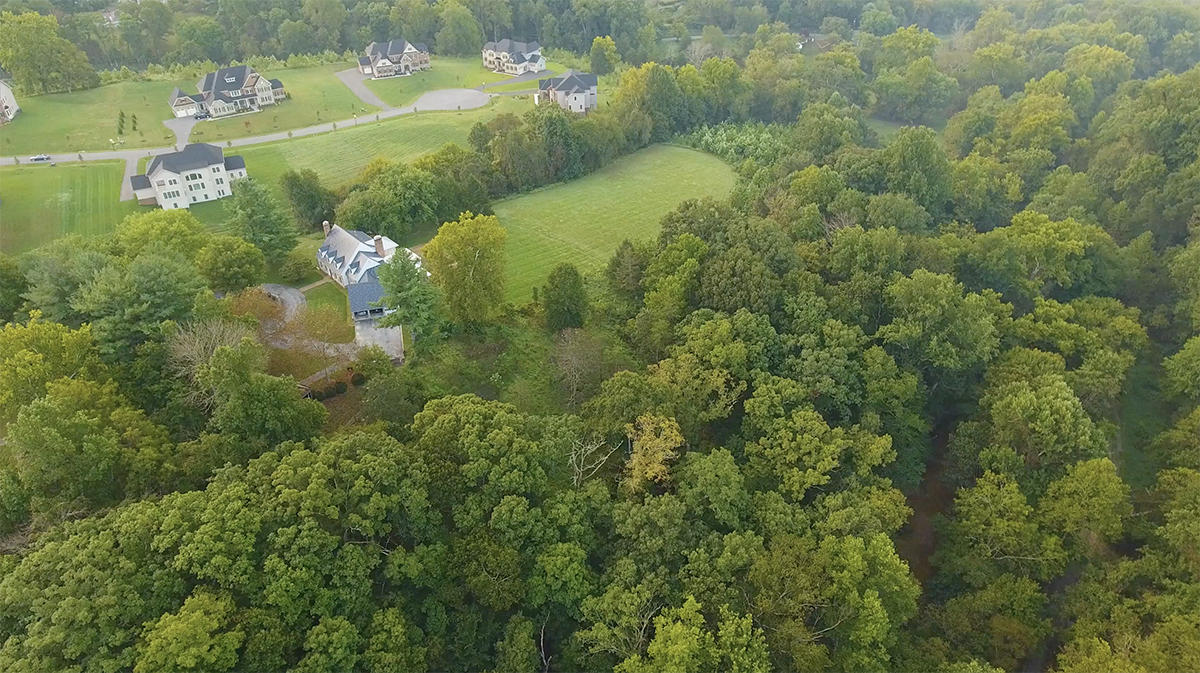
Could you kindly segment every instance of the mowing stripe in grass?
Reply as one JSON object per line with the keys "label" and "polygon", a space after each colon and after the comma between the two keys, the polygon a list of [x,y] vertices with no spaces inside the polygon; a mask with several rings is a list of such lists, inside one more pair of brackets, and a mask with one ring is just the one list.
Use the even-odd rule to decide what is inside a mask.
{"label": "mowing stripe in grass", "polygon": [[735,176],[730,167],[715,157],[685,148],[661,145],[652,147],[620,160],[589,176],[573,182],[556,185],[497,203],[494,210],[508,233],[507,253],[507,298],[517,303],[532,297],[532,288],[543,284],[553,266],[562,262],[572,262],[585,271],[594,270],[606,262],[623,239],[637,240],[658,236],[660,218],[686,199],[706,197],[724,198],[734,186]]}

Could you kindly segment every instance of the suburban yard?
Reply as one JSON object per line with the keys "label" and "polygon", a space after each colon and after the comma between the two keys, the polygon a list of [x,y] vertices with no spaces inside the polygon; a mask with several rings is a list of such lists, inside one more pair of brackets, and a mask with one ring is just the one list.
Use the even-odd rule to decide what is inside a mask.
{"label": "suburban yard", "polygon": [[[0,127],[0,156],[22,156],[40,153],[56,153],[111,149],[110,139],[122,141],[121,149],[171,146],[174,142],[175,135],[160,123],[172,116],[167,100],[176,82],[122,82],[83,91],[20,98],[21,114],[11,123]],[[117,136],[118,115],[122,110],[126,113],[125,135]],[[188,91],[194,91],[195,81],[177,83],[182,87],[192,87]],[[138,118],[138,130],[132,130],[132,117],[135,113]]]}
{"label": "suburban yard", "polygon": [[[217,143],[232,139],[306,127],[326,122],[348,120],[356,113],[361,117],[373,115],[380,109],[365,104],[336,77],[335,72],[353,67],[353,62],[304,68],[273,70],[260,73],[263,77],[280,79],[290,97],[281,103],[263,108],[261,112],[224,119],[199,122],[192,131],[189,141]],[[163,94],[164,106],[168,93]]]}
{"label": "suburban yard", "polygon": [[62,236],[72,233],[92,235],[111,231],[119,221],[129,214],[138,211],[137,201],[119,202],[119,194],[124,162],[108,161],[53,166],[45,165],[7,166],[0,168],[0,253],[20,254]]}
{"label": "suburban yard", "polygon": [[[462,112],[434,112],[411,115],[341,129],[324,134],[229,150],[228,154],[241,154],[246,160],[250,175],[278,193],[279,175],[290,169],[312,168],[330,186],[338,186],[353,177],[370,160],[381,155],[397,161],[407,161],[436,150],[449,141],[465,145],[471,125],[503,112],[522,112],[529,107],[529,102],[497,97],[493,106]],[[11,254],[22,253],[68,233],[99,234],[111,231],[127,214],[151,210],[133,202],[118,202],[124,162],[115,161],[41,165],[0,166],[0,251]],[[217,201],[194,205],[190,211],[202,222],[216,230],[222,230],[226,219],[223,202]],[[144,171],[149,159],[141,159],[139,169]]]}
{"label": "suburban yard", "polygon": [[621,240],[650,238],[658,235],[660,218],[686,199],[708,196],[724,198],[735,184],[735,174],[728,165],[713,156],[681,147],[658,145],[622,159],[580,180],[551,186],[497,203],[494,208],[500,222],[508,230],[507,253],[507,298],[521,303],[531,297],[533,287],[543,285],[551,269],[560,262],[572,262],[585,271],[598,268],[608,260]]}
{"label": "suburban yard", "polygon": [[507,79],[507,75],[494,73],[484,68],[479,58],[458,58],[431,56],[431,70],[417,72],[411,75],[374,80],[366,80],[365,84],[385,102],[395,107],[401,107],[411,104],[423,93],[436,90],[456,88],[474,88],[486,83],[498,82]]}
{"label": "suburban yard", "polygon": [[382,157],[401,162],[408,161],[433,151],[450,141],[465,146],[471,126],[478,121],[485,121],[502,112],[523,113],[532,104],[506,98],[496,98],[491,106],[463,112],[435,112],[407,115],[379,122],[363,122],[328,133],[230,150],[244,157],[249,175],[277,190],[280,176],[288,170],[313,169],[328,186],[335,187],[351,179],[373,158]]}

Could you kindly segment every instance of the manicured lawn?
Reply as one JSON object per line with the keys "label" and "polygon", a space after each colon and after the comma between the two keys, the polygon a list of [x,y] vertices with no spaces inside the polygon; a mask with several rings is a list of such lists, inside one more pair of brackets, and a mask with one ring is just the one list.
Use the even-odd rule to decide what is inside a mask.
{"label": "manicured lawn", "polygon": [[119,195],[125,162],[74,163],[56,166],[42,165],[7,166],[0,169],[0,253],[20,254],[68,233],[93,235],[110,232],[126,215],[139,211],[136,201],[120,202]]}
{"label": "manicured lawn", "polygon": [[316,251],[322,244],[324,239],[321,232],[304,233],[298,240],[297,247],[290,254],[304,257],[311,260],[311,268],[307,274],[298,281],[294,282],[287,281],[280,276],[278,265],[268,265],[265,282],[287,285],[294,287],[302,287],[325,278],[316,265]]}
{"label": "manicured lawn", "polygon": [[411,75],[374,80],[366,80],[366,86],[378,95],[383,101],[395,107],[401,107],[411,104],[422,94],[429,91],[454,88],[474,88],[482,84],[507,80],[507,75],[494,73],[484,68],[479,58],[456,58],[432,56],[430,70],[418,72]]}
{"label": "manicured lawn", "polygon": [[329,133],[235,149],[244,157],[249,175],[278,191],[279,177],[289,169],[313,169],[328,186],[335,187],[351,179],[373,158],[382,157],[401,162],[408,161],[433,151],[450,141],[465,146],[471,126],[478,121],[485,121],[502,112],[524,112],[532,103],[498,98],[492,106],[461,112],[435,112],[406,115],[381,122],[359,122],[358,126],[345,127]]}
{"label": "manicured lawn", "polygon": [[281,103],[263,108],[261,112],[224,119],[199,122],[193,129],[189,141],[194,142],[221,142],[231,139],[301,128],[326,122],[348,120],[356,113],[361,117],[372,115],[378,111],[377,107],[366,105],[337,78],[335,72],[355,66],[350,63],[303,68],[261,72],[264,77],[280,79],[290,97]]}
{"label": "manicured lawn", "polygon": [[735,185],[735,174],[728,165],[711,155],[680,147],[660,145],[652,147],[620,160],[583,179],[549,187],[495,204],[495,212],[508,232],[507,253],[507,298],[515,302],[523,302],[531,297],[532,287],[543,285],[551,269],[560,262],[572,262],[585,271],[597,268],[607,261],[621,241],[650,238],[658,235],[660,218],[684,200],[709,196],[723,199]]}
{"label": "manicured lawn", "polygon": [[[0,155],[25,157],[38,153],[55,153],[111,149],[110,139],[123,141],[122,149],[171,146],[176,136],[160,122],[173,116],[167,101],[175,82],[122,82],[83,91],[18,98],[22,111],[12,123],[0,127]],[[117,136],[118,114],[123,110],[126,115],[125,135]],[[135,113],[138,118],[138,131],[132,129],[132,117]],[[177,83],[182,87],[195,87],[193,81]]]}
{"label": "manicured lawn", "polygon": [[305,292],[305,296],[310,306],[330,306],[338,310],[343,317],[342,325],[343,329],[339,330],[332,342],[337,343],[347,343],[354,340],[354,329],[350,319],[347,293],[345,289],[333,282],[329,282]]}

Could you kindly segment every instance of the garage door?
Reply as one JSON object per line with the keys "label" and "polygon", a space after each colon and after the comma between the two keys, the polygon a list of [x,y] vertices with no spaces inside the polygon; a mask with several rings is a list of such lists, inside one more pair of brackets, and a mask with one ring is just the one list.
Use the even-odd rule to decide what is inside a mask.
{"label": "garage door", "polygon": [[175,110],[175,116],[178,117],[192,116],[196,113],[196,109],[193,105],[192,107],[182,108]]}

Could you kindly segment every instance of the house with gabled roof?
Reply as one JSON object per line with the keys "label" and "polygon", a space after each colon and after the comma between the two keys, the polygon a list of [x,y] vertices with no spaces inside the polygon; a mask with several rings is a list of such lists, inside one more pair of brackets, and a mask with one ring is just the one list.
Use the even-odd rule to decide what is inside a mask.
{"label": "house with gabled roof", "polygon": [[260,111],[262,107],[276,104],[288,97],[281,80],[264,78],[248,65],[238,65],[224,68],[208,73],[197,83],[197,94],[188,94],[175,86],[169,98],[169,102],[176,117],[191,116],[202,113],[215,118],[243,113]]}
{"label": "house with gabled roof", "polygon": [[519,42],[507,38],[495,42],[490,41],[485,44],[482,51],[483,66],[495,72],[517,75],[529,72],[540,72],[546,69],[546,62],[541,53],[541,46],[536,42]]}
{"label": "house with gabled roof", "polygon": [[364,49],[365,56],[359,57],[358,62],[360,72],[375,79],[407,75],[417,71],[430,69],[430,54],[427,46],[421,43],[411,43],[401,38],[382,43],[372,42]]}
{"label": "house with gabled roof", "polygon": [[0,80],[0,124],[4,124],[10,121],[19,113],[21,109],[17,102],[14,94],[11,88],[4,82]]}
{"label": "house with gabled roof", "polygon": [[400,246],[387,236],[373,235],[357,230],[347,230],[326,220],[323,224],[325,238],[316,255],[319,269],[342,287],[346,288],[351,312],[355,321],[371,321],[392,312],[376,305],[382,299],[384,292],[377,275],[378,267],[387,262],[398,252],[407,256],[420,268],[421,259],[415,252]]}
{"label": "house with gabled roof", "polygon": [[244,158],[238,155],[225,157],[221,148],[213,144],[194,143],[186,145],[182,151],[158,155],[152,159],[145,174],[131,176],[130,180],[135,196],[141,205],[158,205],[165,209],[189,208],[193,204],[225,198],[232,195],[232,182],[247,176]]}
{"label": "house with gabled roof", "polygon": [[598,77],[594,74],[568,70],[560,76],[539,80],[539,90],[534,95],[534,104],[556,104],[570,111],[584,113],[597,107]]}

